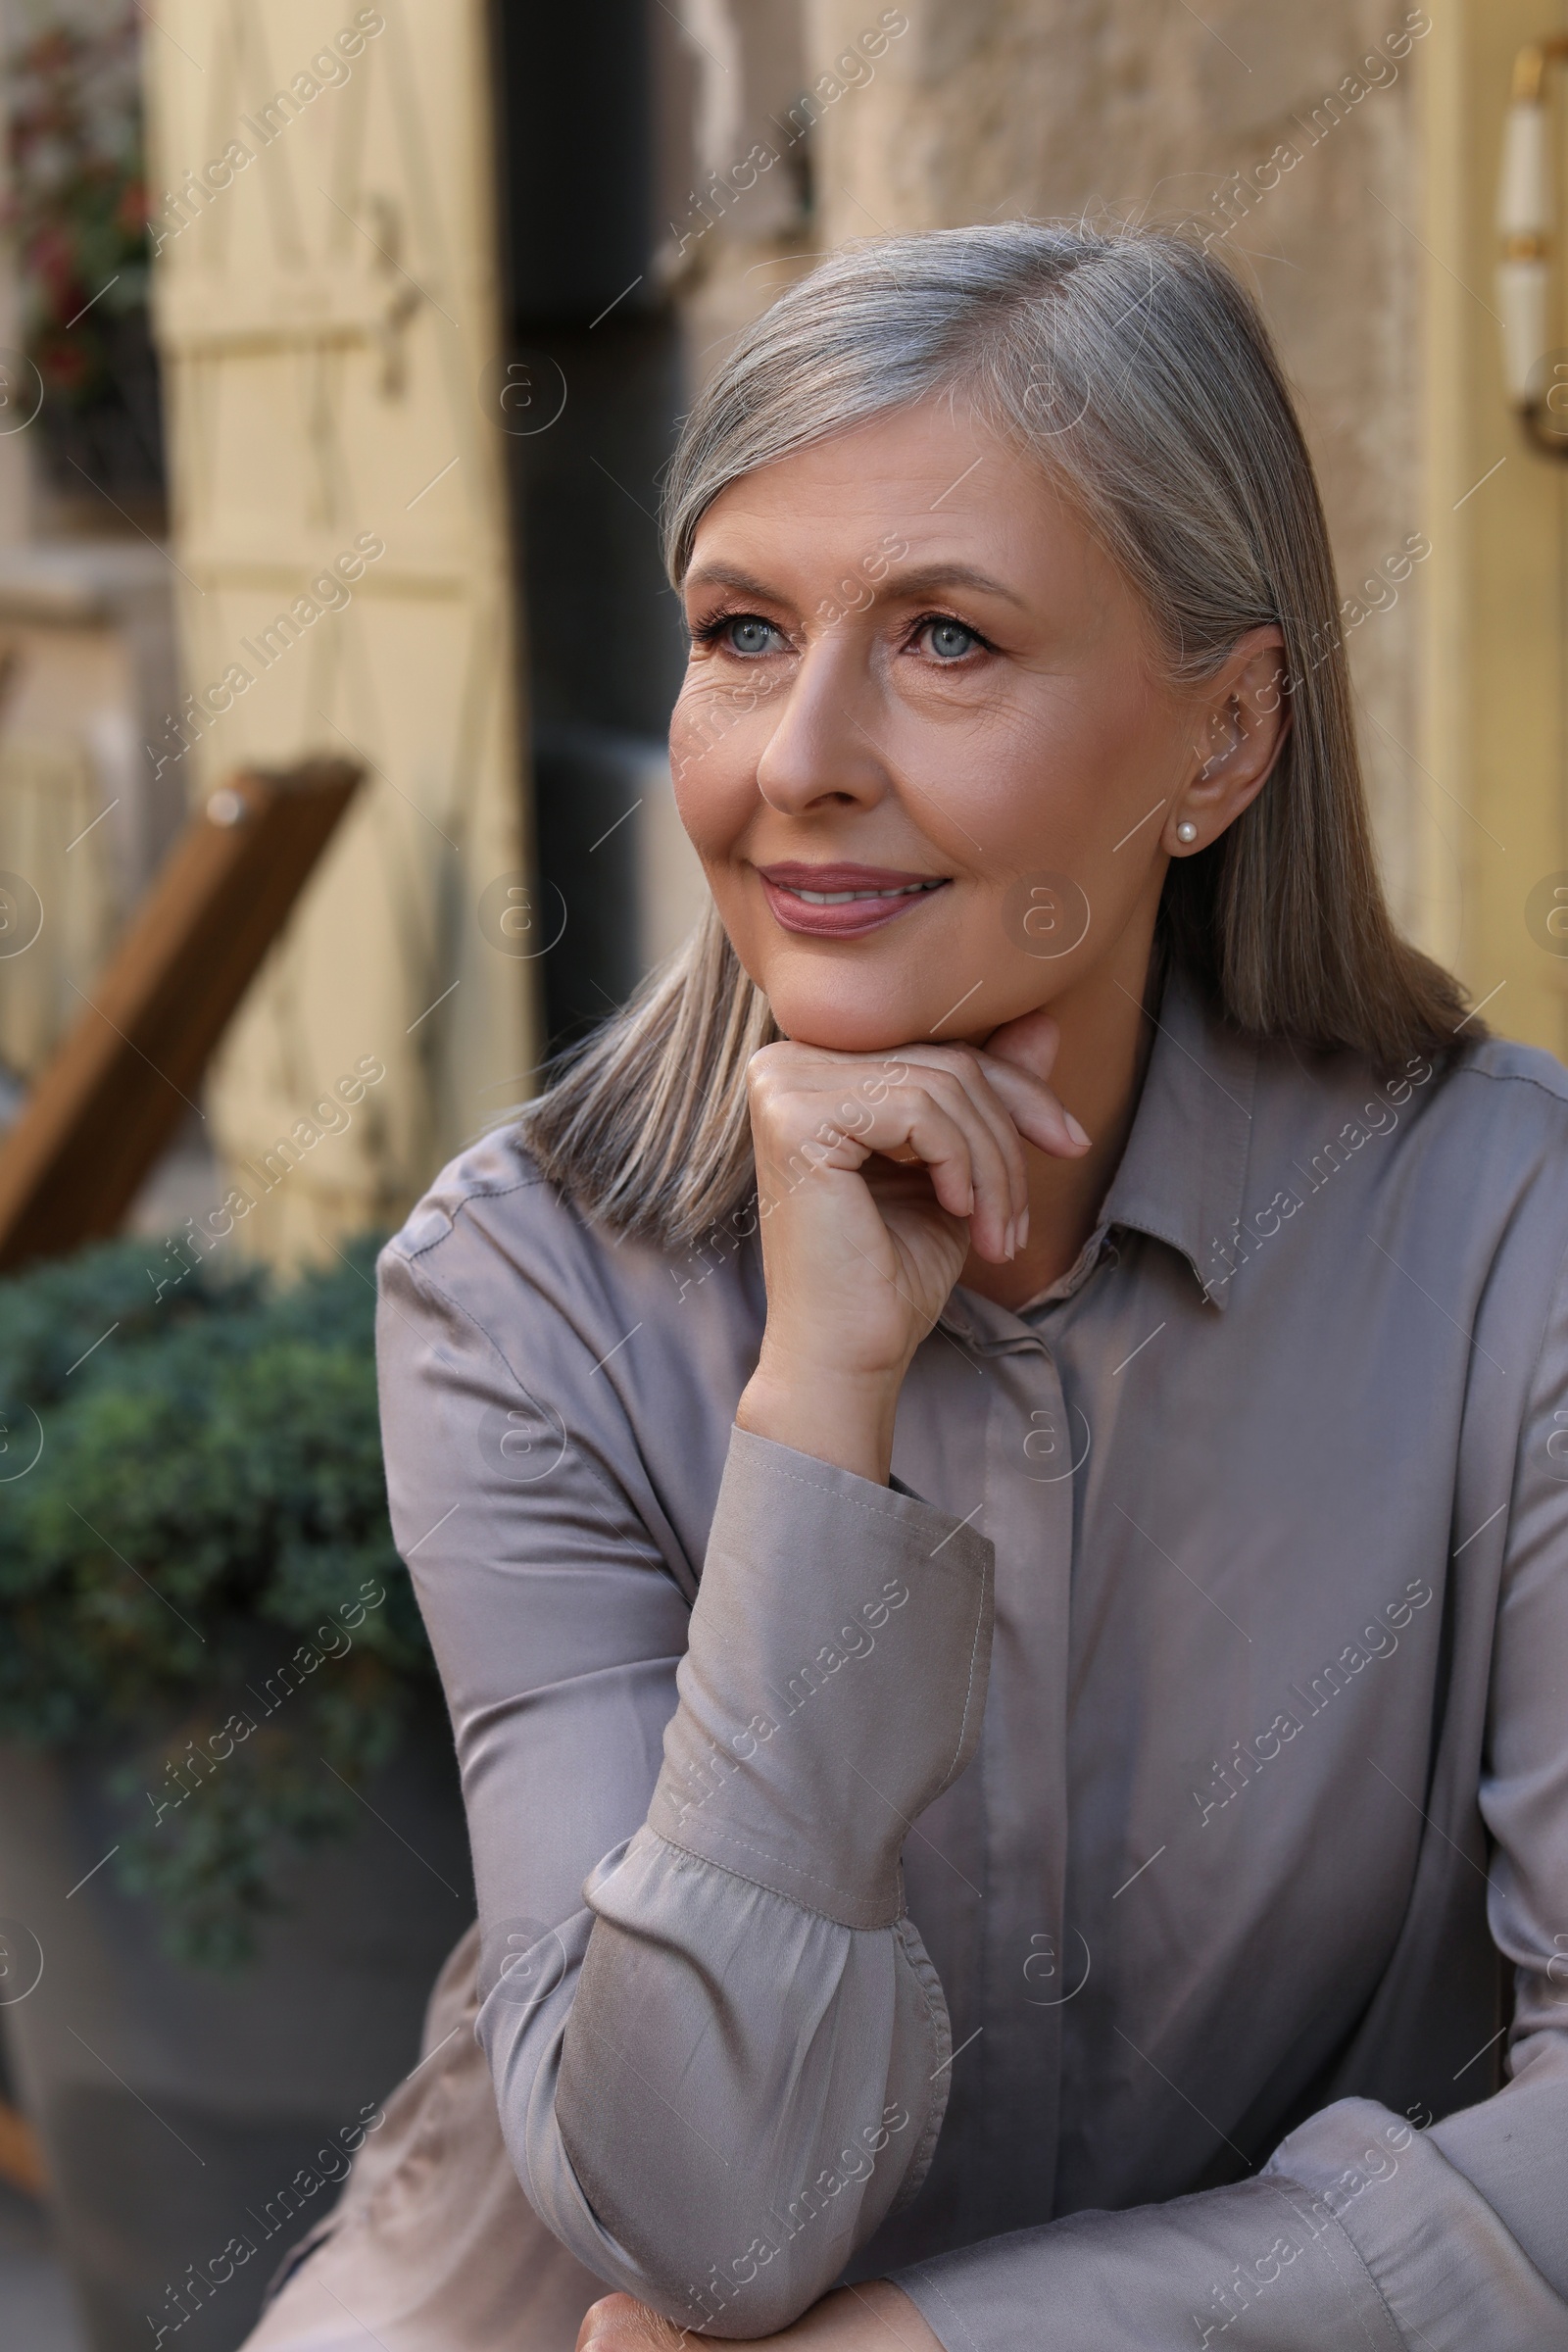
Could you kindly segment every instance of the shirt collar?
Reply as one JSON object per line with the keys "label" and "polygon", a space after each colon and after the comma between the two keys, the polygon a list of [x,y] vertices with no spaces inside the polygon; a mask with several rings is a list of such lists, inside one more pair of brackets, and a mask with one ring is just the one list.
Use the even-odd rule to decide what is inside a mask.
{"label": "shirt collar", "polygon": [[[1257,1043],[1231,1027],[1180,968],[1167,975],[1155,1022],[1156,1032],[1127,1146],[1106,1196],[1087,1251],[1092,1260],[1106,1230],[1119,1225],[1164,1242],[1186,1259],[1204,1298],[1222,1312],[1228,1299],[1226,1252],[1239,1227],[1247,1179],[1259,1051]],[[960,1289],[953,1295],[941,1320],[968,1341],[995,1340],[1017,1327],[1017,1316]],[[1077,1265],[1055,1292],[1077,1288]]]}
{"label": "shirt collar", "polygon": [[1195,984],[1177,968],[1168,976],[1157,1016],[1156,1036],[1129,1141],[1106,1197],[1103,1214],[1107,1223],[1137,1230],[1168,1243],[1187,1259],[1204,1297],[1222,1310],[1228,1298],[1224,1253],[1239,1229],[1249,1163],[1259,1047],[1225,1021]]}

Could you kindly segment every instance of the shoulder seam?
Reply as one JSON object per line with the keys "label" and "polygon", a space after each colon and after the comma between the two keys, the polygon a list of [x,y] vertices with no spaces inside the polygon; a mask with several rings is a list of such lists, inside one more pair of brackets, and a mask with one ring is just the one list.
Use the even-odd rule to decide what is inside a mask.
{"label": "shoulder seam", "polygon": [[1466,1076],[1476,1076],[1494,1083],[1523,1083],[1544,1094],[1551,1101],[1568,1109],[1568,1070],[1564,1071],[1562,1091],[1545,1083],[1533,1072],[1524,1070],[1490,1068],[1477,1061],[1468,1061],[1460,1064],[1448,1074],[1451,1079]]}
{"label": "shoulder seam", "polygon": [[[476,1201],[506,1199],[517,1191],[537,1189],[546,1181],[539,1173],[518,1177],[516,1183],[466,1192],[449,1217],[445,1231],[416,1247],[398,1251],[408,1264],[435,1248],[455,1231],[459,1216]],[[402,1238],[393,1236],[393,1247]]]}

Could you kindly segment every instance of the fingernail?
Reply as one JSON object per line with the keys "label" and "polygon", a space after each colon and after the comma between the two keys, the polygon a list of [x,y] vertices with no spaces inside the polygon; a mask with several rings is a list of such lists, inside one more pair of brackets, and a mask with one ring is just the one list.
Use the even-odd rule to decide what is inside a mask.
{"label": "fingernail", "polygon": [[1089,1146],[1091,1139],[1079,1121],[1069,1112],[1064,1112],[1064,1124],[1071,1139],[1081,1147]]}
{"label": "fingernail", "polygon": [[1027,1244],[1029,1225],[1029,1214],[1027,1209],[1016,1219],[1016,1235],[1017,1247],[1022,1250]]}
{"label": "fingernail", "polygon": [[1004,1255],[1010,1261],[1016,1254],[1018,1243],[1017,1238],[1017,1222],[1014,1218],[1007,1223],[1004,1236]]}

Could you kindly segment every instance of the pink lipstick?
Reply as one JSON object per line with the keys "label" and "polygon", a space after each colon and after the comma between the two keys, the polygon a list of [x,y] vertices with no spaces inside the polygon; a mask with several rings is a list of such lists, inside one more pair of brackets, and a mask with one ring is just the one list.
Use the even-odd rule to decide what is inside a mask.
{"label": "pink lipstick", "polygon": [[771,912],[784,929],[806,935],[839,939],[860,938],[908,913],[947,885],[948,878],[854,864],[787,861],[757,868]]}

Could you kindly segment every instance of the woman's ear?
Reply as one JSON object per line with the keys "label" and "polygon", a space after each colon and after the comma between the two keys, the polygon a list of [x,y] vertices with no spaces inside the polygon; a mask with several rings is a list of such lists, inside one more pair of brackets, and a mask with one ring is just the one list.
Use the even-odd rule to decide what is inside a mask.
{"label": "woman's ear", "polygon": [[1171,803],[1164,827],[1164,847],[1173,858],[1191,856],[1212,843],[1243,811],[1262,788],[1279,758],[1290,724],[1284,643],[1280,627],[1271,623],[1247,632],[1204,692],[1193,742],[1191,772]]}

